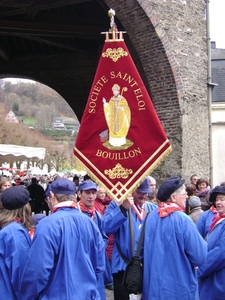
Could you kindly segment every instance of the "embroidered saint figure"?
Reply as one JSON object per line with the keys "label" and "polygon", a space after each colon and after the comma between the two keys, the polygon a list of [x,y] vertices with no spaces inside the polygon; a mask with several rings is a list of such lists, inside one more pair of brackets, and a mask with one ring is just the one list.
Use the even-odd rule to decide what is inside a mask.
{"label": "embroidered saint figure", "polygon": [[[108,126],[109,132],[109,144],[116,147],[121,146],[126,144],[126,138],[130,125],[131,118],[131,114],[129,106],[126,99],[122,96],[122,92],[120,95],[120,87],[118,84],[114,84],[112,88],[113,94],[113,95],[109,101],[108,103],[104,97],[103,99],[103,106],[105,118]],[[123,88],[124,91],[127,88]]]}

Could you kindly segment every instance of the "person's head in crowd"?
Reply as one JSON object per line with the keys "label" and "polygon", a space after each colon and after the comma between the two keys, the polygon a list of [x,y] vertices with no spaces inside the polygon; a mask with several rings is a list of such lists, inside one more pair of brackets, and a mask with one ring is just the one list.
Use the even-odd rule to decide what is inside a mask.
{"label": "person's head in crowd", "polygon": [[87,174],[86,175],[85,174],[83,178],[84,182],[86,180],[91,180],[91,177]]}
{"label": "person's head in crowd", "polygon": [[75,175],[73,178],[73,181],[77,187],[79,184],[79,177]]}
{"label": "person's head in crowd", "polygon": [[205,191],[209,186],[209,181],[205,178],[199,178],[196,185],[197,190],[201,192]]}
{"label": "person's head in crowd", "polygon": [[190,178],[190,183],[194,185],[196,185],[199,178],[200,177],[196,174],[192,174]]}
{"label": "person's head in crowd", "polygon": [[219,215],[224,214],[225,214],[225,186],[217,186],[211,190],[210,193],[209,201],[213,203],[214,206],[219,214]]}
{"label": "person's head in crowd", "polygon": [[158,199],[157,198],[157,191],[153,190],[152,192],[148,194],[147,198],[147,202],[148,201],[154,204],[158,205],[159,203]]}
{"label": "person's head in crowd", "polygon": [[42,175],[40,178],[40,180],[43,184],[44,183],[47,181],[46,175]]}
{"label": "person's head in crowd", "polygon": [[186,201],[187,195],[184,183],[185,183],[185,180],[181,180],[178,176],[174,176],[170,178],[165,180],[160,186],[158,190],[157,197],[160,202],[171,202],[176,204],[183,209],[185,209],[186,205]]}
{"label": "person's head in crowd", "polygon": [[0,184],[0,191],[3,191],[8,188],[12,186],[11,180],[8,178],[5,177],[1,179]]}
{"label": "person's head in crowd", "polygon": [[106,192],[104,188],[100,186],[98,186],[97,189],[97,195],[96,193],[97,198],[101,200],[102,202],[104,200],[106,196]]}
{"label": "person's head in crowd", "polygon": [[78,191],[78,196],[79,198],[87,208],[91,208],[95,205],[94,204],[97,194],[97,187],[96,183],[91,180],[85,180],[79,184]]}
{"label": "person's head in crowd", "polygon": [[150,187],[153,191],[156,190],[156,181],[154,177],[150,176],[147,177],[150,179]]}
{"label": "person's head in crowd", "polygon": [[195,195],[196,193],[196,185],[192,184],[187,184],[186,187],[187,196],[190,197]]}
{"label": "person's head in crowd", "polygon": [[148,194],[152,192],[152,189],[150,187],[150,179],[147,177],[139,186],[132,194],[134,202],[135,203],[142,205],[147,200]]}
{"label": "person's head in crowd", "polygon": [[37,178],[36,177],[32,177],[31,180],[32,185],[33,184],[37,184],[38,182]]}
{"label": "person's head in crowd", "polygon": [[15,185],[18,186],[19,185],[21,181],[21,177],[18,175],[16,175],[15,178]]}
{"label": "person's head in crowd", "polygon": [[31,223],[31,208],[29,203],[30,199],[30,195],[28,190],[21,186],[13,186],[1,192],[0,199],[1,203],[0,208],[0,228],[2,228],[8,224],[16,220],[17,220],[22,224],[29,230],[32,228]]}
{"label": "person's head in crowd", "polygon": [[74,183],[70,180],[66,178],[59,178],[55,180],[50,184],[49,184],[45,193],[46,199],[47,202],[50,210],[52,210],[54,206],[60,202],[69,201],[76,202],[76,187]]}
{"label": "person's head in crowd", "polygon": [[33,226],[37,225],[38,222],[46,216],[42,213],[38,213],[33,215],[32,215],[31,219],[31,223]]}
{"label": "person's head in crowd", "polygon": [[201,207],[201,201],[199,197],[195,196],[191,196],[189,200],[188,199],[188,203],[191,209],[198,207]]}

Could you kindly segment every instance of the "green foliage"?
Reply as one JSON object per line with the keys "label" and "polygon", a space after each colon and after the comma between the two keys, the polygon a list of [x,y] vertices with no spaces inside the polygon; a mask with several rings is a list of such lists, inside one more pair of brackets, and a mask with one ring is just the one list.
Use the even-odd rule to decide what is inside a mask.
{"label": "green foliage", "polygon": [[45,129],[41,129],[40,132],[44,135],[48,137],[56,137],[71,136],[71,131],[69,130],[57,130]]}
{"label": "green foliage", "polygon": [[18,112],[19,111],[19,107],[18,103],[14,102],[12,108],[13,113],[14,112]]}
{"label": "green foliage", "polygon": [[36,120],[32,118],[24,118],[23,121],[24,125],[28,126],[32,126],[36,125]]}

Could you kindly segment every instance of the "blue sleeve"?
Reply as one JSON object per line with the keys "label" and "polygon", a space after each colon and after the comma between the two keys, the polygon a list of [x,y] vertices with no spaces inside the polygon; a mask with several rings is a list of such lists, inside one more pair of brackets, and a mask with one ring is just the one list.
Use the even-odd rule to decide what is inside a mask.
{"label": "blue sleeve", "polygon": [[[34,299],[38,298],[39,293],[41,293],[46,286],[48,282],[50,275],[51,271],[54,268],[55,256],[57,253],[57,251],[51,237],[48,235],[40,233],[35,235],[30,249],[28,257],[28,261],[25,268],[25,273],[22,279],[23,284],[21,290],[22,295],[32,295]],[[35,278],[39,278],[35,285],[33,282],[34,279],[32,275],[35,269]],[[57,241],[54,242],[57,244]]]}
{"label": "blue sleeve", "polygon": [[103,230],[108,234],[113,234],[118,231],[119,228],[126,222],[128,218],[122,212],[120,208],[115,202],[116,201],[111,201],[104,214],[102,222]]}
{"label": "blue sleeve", "polygon": [[204,213],[202,214],[201,214],[196,224],[198,230],[200,234],[204,239],[205,237],[205,219],[206,217]]}
{"label": "blue sleeve", "polygon": [[16,295],[17,295],[18,299],[20,299],[20,279],[24,268],[26,263],[29,248],[30,248],[31,241],[28,233],[26,229],[19,225],[21,228],[16,227],[11,229],[15,232],[11,232],[9,231],[5,236],[5,263],[7,270],[8,275],[9,273],[9,279],[11,280],[12,286]]}
{"label": "blue sleeve", "polygon": [[[199,233],[194,222],[191,221],[191,218],[189,223],[188,221],[184,237],[185,245],[185,252],[187,256],[194,266],[201,266],[205,261],[207,253],[207,244],[200,234]],[[185,217],[189,217],[185,215]]]}
{"label": "blue sleeve", "polygon": [[217,237],[217,241],[214,247],[208,251],[205,263],[198,270],[198,278],[203,278],[208,276],[215,272],[225,268],[225,230],[223,229],[220,235],[220,236]]}
{"label": "blue sleeve", "polygon": [[102,220],[102,215],[97,211],[95,211],[96,215],[96,220],[94,220],[94,221],[98,227],[101,233],[103,240],[105,244],[105,247],[107,247],[108,243],[108,237],[104,230],[103,231]]}

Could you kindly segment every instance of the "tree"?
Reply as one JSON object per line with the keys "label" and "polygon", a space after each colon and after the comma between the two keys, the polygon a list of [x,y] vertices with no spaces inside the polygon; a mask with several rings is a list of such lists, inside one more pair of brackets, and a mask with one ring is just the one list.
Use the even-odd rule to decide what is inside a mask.
{"label": "tree", "polygon": [[13,113],[14,112],[18,112],[19,111],[19,107],[18,103],[14,102],[12,108]]}
{"label": "tree", "polygon": [[48,106],[46,106],[42,105],[36,115],[36,119],[38,127],[42,129],[45,129],[52,128],[52,122],[54,114]]}

